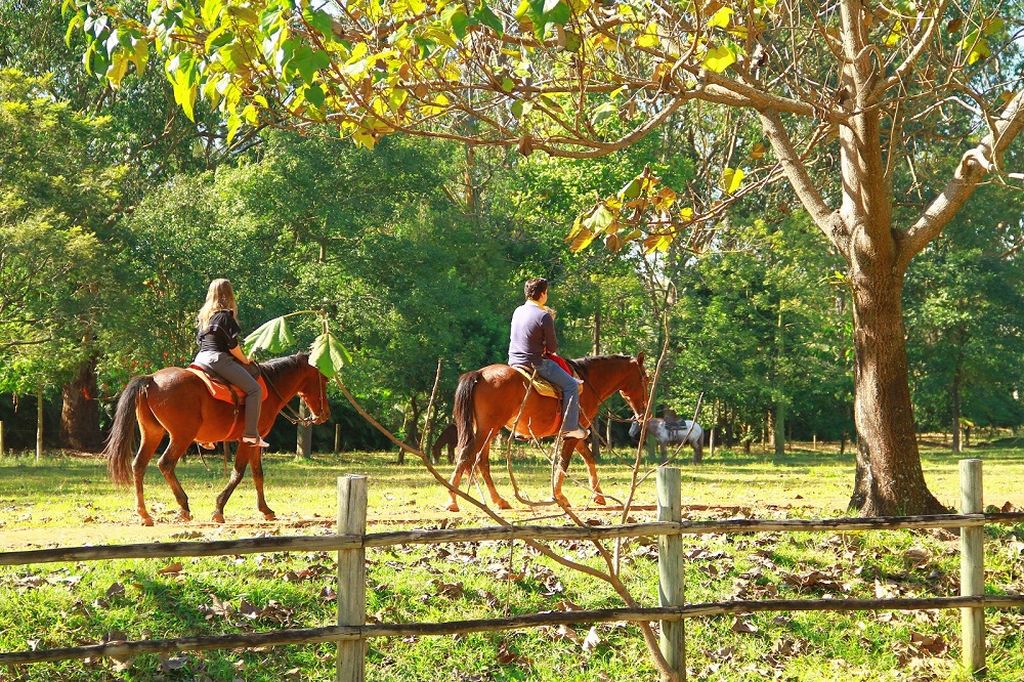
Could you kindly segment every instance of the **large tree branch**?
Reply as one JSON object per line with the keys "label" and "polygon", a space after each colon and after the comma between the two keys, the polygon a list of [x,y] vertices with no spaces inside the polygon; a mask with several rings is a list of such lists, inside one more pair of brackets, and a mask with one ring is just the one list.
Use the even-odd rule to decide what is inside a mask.
{"label": "large tree branch", "polygon": [[817,226],[836,248],[845,255],[847,251],[847,246],[838,217],[827,204],[811,178],[804,163],[794,148],[791,140],[778,112],[769,110],[759,112],[761,123],[787,178],[794,189],[801,203],[808,212]]}
{"label": "large tree branch", "polygon": [[1009,101],[993,124],[992,129],[979,144],[964,154],[956,169],[952,178],[912,226],[904,232],[897,235],[898,252],[897,265],[903,269],[931,241],[938,236],[945,225],[950,221],[969,199],[985,176],[992,170],[999,167],[1003,153],[1024,128],[1024,88]]}

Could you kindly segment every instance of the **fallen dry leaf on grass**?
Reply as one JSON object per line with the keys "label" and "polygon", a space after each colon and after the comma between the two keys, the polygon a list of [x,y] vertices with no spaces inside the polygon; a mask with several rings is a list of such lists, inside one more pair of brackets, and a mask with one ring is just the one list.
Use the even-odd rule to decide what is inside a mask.
{"label": "fallen dry leaf on grass", "polygon": [[732,631],[738,633],[757,633],[760,629],[751,622],[737,617],[734,621],[731,627]]}
{"label": "fallen dry leaf on grass", "polygon": [[582,643],[581,646],[584,652],[590,653],[594,651],[600,643],[601,639],[597,633],[596,626],[592,626]]}
{"label": "fallen dry leaf on grass", "polygon": [[519,665],[524,667],[528,667],[532,665],[532,661],[528,658],[520,655],[511,649],[510,644],[506,641],[502,641],[499,645],[495,658],[500,665]]}
{"label": "fallen dry leaf on grass", "polygon": [[167,565],[162,568],[158,572],[159,574],[168,575],[174,575],[178,574],[182,572],[183,568],[182,564],[178,562],[174,562]]}
{"label": "fallen dry leaf on grass", "polygon": [[933,656],[938,656],[942,655],[948,651],[948,645],[944,638],[940,635],[936,635],[924,634],[915,631],[911,633],[910,641],[912,646],[920,652],[926,653]]}

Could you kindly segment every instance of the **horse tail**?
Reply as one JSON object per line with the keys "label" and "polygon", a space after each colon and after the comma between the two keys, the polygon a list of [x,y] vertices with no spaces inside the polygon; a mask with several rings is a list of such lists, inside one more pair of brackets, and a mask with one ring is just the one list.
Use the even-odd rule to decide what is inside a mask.
{"label": "horse tail", "polygon": [[132,482],[133,478],[130,462],[136,447],[135,441],[137,408],[151,382],[151,376],[140,376],[132,379],[121,394],[116,409],[113,425],[103,452],[107,459],[109,474],[116,484],[126,486]]}
{"label": "horse tail", "polygon": [[473,398],[475,387],[482,374],[478,369],[464,374],[460,376],[455,395],[453,415],[458,434],[457,447],[460,452],[471,444],[474,438],[474,419]]}

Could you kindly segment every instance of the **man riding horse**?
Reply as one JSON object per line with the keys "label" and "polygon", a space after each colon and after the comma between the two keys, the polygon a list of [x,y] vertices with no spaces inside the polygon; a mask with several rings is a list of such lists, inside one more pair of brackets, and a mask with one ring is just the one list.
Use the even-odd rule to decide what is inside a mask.
{"label": "man riding horse", "polygon": [[[562,486],[573,450],[579,451],[587,466],[591,492],[595,503],[605,504],[592,454],[587,443],[585,426],[592,422],[601,403],[616,392],[621,394],[639,418],[646,413],[648,381],[643,365],[643,356],[613,355],[575,359],[566,364],[585,381],[586,390],[581,393],[576,379],[558,365],[557,344],[551,311],[544,306],[547,300],[547,280],[538,278],[527,281],[524,288],[527,301],[516,310],[512,320],[508,364],[494,364],[461,375],[456,391],[453,416],[458,433],[456,464],[449,483],[456,490],[465,474],[475,468],[487,488],[492,502],[499,508],[508,509],[510,504],[498,494],[490,475],[489,450],[492,442],[504,427],[524,438],[561,437],[560,448],[552,479],[552,498],[560,504],[568,505]],[[561,390],[561,399],[548,387],[538,385],[537,378],[546,378]],[[458,511],[457,495],[450,491],[449,511]]]}
{"label": "man riding horse", "polygon": [[562,437],[578,439],[585,438],[589,433],[579,426],[579,383],[552,357],[557,353],[558,345],[552,312],[546,305],[548,298],[548,281],[543,278],[532,278],[524,284],[525,303],[517,308],[512,316],[508,360],[508,365],[525,367],[558,387],[561,392]]}

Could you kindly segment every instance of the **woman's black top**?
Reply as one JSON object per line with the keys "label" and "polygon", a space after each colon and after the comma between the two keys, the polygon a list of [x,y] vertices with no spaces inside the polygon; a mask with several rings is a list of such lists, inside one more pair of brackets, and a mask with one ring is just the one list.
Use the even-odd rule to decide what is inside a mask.
{"label": "woman's black top", "polygon": [[214,313],[205,329],[201,329],[197,334],[197,343],[200,351],[229,352],[239,344],[238,338],[241,330],[231,311],[227,310],[221,310]]}

